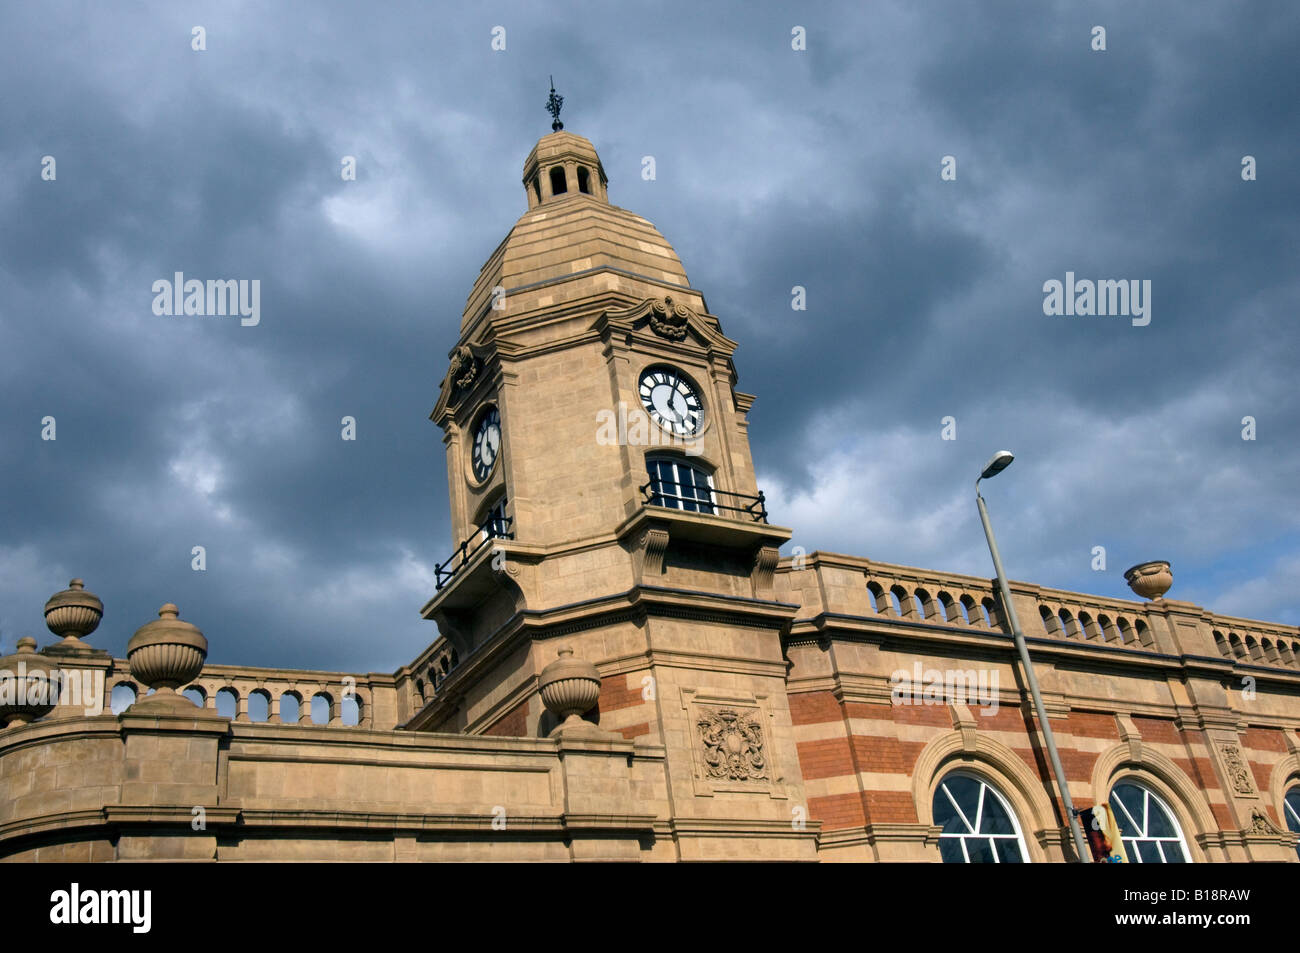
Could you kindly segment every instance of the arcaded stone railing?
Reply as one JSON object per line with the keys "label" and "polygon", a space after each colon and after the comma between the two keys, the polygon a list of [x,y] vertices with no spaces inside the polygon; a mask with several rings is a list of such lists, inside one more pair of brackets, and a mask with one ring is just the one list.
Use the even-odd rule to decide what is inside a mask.
{"label": "arcaded stone railing", "polygon": [[[871,562],[866,570],[866,588],[871,607],[876,615],[935,624],[1009,632],[992,581],[955,574],[938,574],[931,571]],[[1012,583],[1013,596],[1025,635],[1154,650],[1157,646],[1142,603],[1103,599],[1083,594]],[[1026,598],[1037,604],[1032,616],[1026,613]]]}
{"label": "arcaded stone railing", "polygon": [[[1300,628],[1217,615],[1185,602],[1114,599],[1012,581],[1008,584],[1026,637],[1144,652],[1174,654],[1219,655],[1234,662],[1300,670]],[[777,570],[778,598],[802,605],[799,618],[811,620],[824,613],[845,615],[863,619],[898,620],[963,629],[1008,632],[991,579],[877,562],[857,557],[817,552],[783,559]]]}
{"label": "arcaded stone railing", "polygon": [[1144,603],[1126,600],[1116,600],[1062,590],[1034,587],[1038,611],[1033,619],[1025,618],[1022,610],[1021,623],[1027,635],[1043,636],[1087,643],[1106,644],[1130,648],[1156,650],[1157,646]]}
{"label": "arcaded stone railing", "polygon": [[[393,676],[372,673],[363,675],[334,672],[206,664],[199,676],[179,690],[208,710],[232,713],[235,722],[263,722],[271,724],[312,724],[330,727],[356,727],[392,731],[398,722]],[[128,661],[115,658],[105,680],[105,707],[119,711],[139,696],[142,687],[131,677]],[[324,720],[313,719],[313,699],[324,699]]]}
{"label": "arcaded stone railing", "polygon": [[872,563],[866,578],[866,588],[871,609],[878,615],[908,620],[984,629],[1006,630],[992,586],[971,577],[939,576],[905,567]]}
{"label": "arcaded stone railing", "polygon": [[1223,657],[1251,664],[1300,669],[1300,629],[1263,622],[1219,615],[1209,615],[1215,647]]}
{"label": "arcaded stone railing", "polygon": [[404,705],[403,722],[422,709],[435,698],[443,682],[460,663],[459,653],[446,638],[439,637],[410,665],[398,671],[397,684]]}
{"label": "arcaded stone railing", "polygon": [[881,563],[863,558],[816,552],[809,555],[783,559],[778,568],[778,598],[802,604],[804,618],[827,612],[865,618],[893,619],[970,629],[1007,631],[990,580],[977,577],[945,574],[905,566]]}

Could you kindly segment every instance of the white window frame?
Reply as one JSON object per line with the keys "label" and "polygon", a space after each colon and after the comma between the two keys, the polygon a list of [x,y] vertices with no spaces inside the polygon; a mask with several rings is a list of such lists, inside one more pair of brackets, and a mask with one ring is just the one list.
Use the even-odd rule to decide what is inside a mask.
{"label": "white window frame", "polygon": [[[941,796],[946,797],[969,831],[965,833],[940,833],[940,840],[958,840],[965,863],[972,863],[966,844],[967,840],[1015,840],[1019,850],[1022,863],[1032,863],[1017,814],[1008,800],[995,785],[977,773],[959,770],[947,772],[936,787],[932,801]],[[1015,835],[978,833],[982,821],[985,800],[990,792],[1010,818]],[[954,777],[962,777],[980,784],[980,795],[976,807],[976,816],[972,822],[947,788],[947,782]],[[994,863],[1003,863],[995,848],[992,853]]]}
{"label": "white window frame", "polygon": [[479,523],[479,531],[482,539],[505,538],[503,534],[489,532],[489,525],[498,520],[504,528],[504,532],[510,532],[510,526],[506,510],[507,502],[507,497],[503,494],[485,510],[483,518]]}
{"label": "white window frame", "polygon": [[[1159,793],[1137,778],[1125,777],[1113,783],[1106,802],[1118,816],[1120,811],[1140,833],[1137,837],[1124,836],[1121,830],[1121,839],[1129,863],[1146,863],[1137,847],[1138,842],[1152,842],[1156,844],[1162,863],[1170,863],[1165,857],[1163,843],[1178,843],[1183,855],[1183,863],[1194,863],[1193,856],[1188,847],[1182,826],[1176,813]],[[1177,837],[1156,837],[1145,834],[1150,829],[1149,820],[1152,801],[1165,812],[1176,833]],[[1116,789],[1123,785],[1128,785],[1144,791],[1142,824],[1131,814],[1127,805],[1115,796]]]}
{"label": "white window frame", "polygon": [[[1283,793],[1283,819],[1288,830],[1295,833],[1300,833],[1300,784],[1295,784]],[[1298,858],[1300,858],[1300,844],[1298,844],[1296,850]],[[1293,805],[1291,798],[1295,798],[1296,803]]]}
{"label": "white window frame", "polygon": [[[656,497],[663,502],[653,504],[667,508],[673,508],[688,512],[701,512],[705,515],[717,515],[718,506],[712,474],[706,469],[675,457],[666,455],[660,456],[651,455],[646,457],[647,475],[652,484],[662,478],[650,472],[650,466],[660,464],[670,464],[672,468],[672,477],[675,496],[671,497],[655,492],[655,485],[650,486],[652,500]],[[703,510],[704,499],[683,499],[685,484],[681,479],[683,469],[703,475],[708,489],[707,511]],[[693,510],[687,508],[686,502],[695,502],[700,506]],[[692,482],[691,486],[698,489],[697,485]]]}

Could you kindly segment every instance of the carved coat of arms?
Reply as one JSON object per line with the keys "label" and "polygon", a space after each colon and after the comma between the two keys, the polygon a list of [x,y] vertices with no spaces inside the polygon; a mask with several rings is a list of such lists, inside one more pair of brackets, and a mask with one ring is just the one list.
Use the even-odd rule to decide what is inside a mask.
{"label": "carved coat of arms", "polygon": [[742,781],[768,779],[768,771],[761,723],[752,715],[733,708],[723,708],[701,712],[697,722],[701,737],[706,774],[709,778]]}

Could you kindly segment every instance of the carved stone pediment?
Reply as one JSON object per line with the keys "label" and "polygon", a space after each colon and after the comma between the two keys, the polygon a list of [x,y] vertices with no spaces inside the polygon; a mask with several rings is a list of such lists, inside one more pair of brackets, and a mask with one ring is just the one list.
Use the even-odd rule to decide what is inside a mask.
{"label": "carved stone pediment", "polygon": [[657,335],[670,341],[679,342],[685,340],[689,328],[693,322],[698,329],[701,324],[700,316],[692,309],[679,301],[671,293],[660,297],[645,299],[635,306],[625,311],[610,313],[610,317],[628,321],[640,326],[647,326]]}

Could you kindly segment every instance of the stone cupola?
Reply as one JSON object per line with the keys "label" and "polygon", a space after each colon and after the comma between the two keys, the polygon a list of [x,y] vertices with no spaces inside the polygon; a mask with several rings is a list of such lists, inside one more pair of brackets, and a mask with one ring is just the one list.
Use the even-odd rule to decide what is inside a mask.
{"label": "stone cupola", "polygon": [[607,178],[595,148],[588,139],[570,132],[557,131],[540,139],[529,154],[524,164],[523,177],[529,210],[551,202],[564,200],[579,196],[588,196],[608,205]]}

